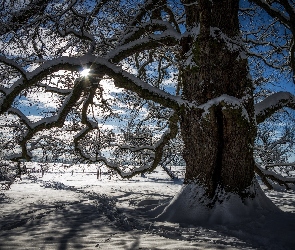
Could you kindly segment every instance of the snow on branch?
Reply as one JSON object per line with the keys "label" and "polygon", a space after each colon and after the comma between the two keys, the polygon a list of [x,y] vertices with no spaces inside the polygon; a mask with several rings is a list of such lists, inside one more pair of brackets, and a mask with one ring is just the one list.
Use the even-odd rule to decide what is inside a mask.
{"label": "snow on branch", "polygon": [[122,69],[122,67],[114,65],[106,59],[92,55],[84,55],[80,57],[69,57],[65,56],[55,59],[46,62],[33,71],[27,73],[27,80],[20,79],[13,84],[10,88],[1,88],[1,91],[5,93],[5,95],[2,99],[0,104],[0,113],[6,112],[10,107],[15,97],[19,95],[21,91],[35,84],[44,77],[51,74],[56,71],[61,70],[72,70],[79,71],[82,67],[82,65],[90,65],[93,72],[95,73],[108,75],[115,79],[115,85],[120,88],[125,88],[126,90],[130,90],[138,94],[139,96],[149,100],[152,100],[165,106],[176,109],[187,103],[180,98],[180,97],[172,95],[139,79],[135,76]]}
{"label": "snow on branch", "polygon": [[38,83],[37,86],[42,87],[45,89],[45,92],[49,92],[54,93],[61,95],[66,95],[70,94],[72,90],[70,89],[63,89],[56,87],[49,86],[45,84],[41,83]]}
{"label": "snow on branch", "polygon": [[26,79],[27,78],[26,73],[26,71],[19,65],[13,60],[9,59],[4,56],[0,56],[0,62],[2,62],[7,65],[12,67],[17,70],[17,71],[21,73],[22,77]]}
{"label": "snow on branch", "polygon": [[280,92],[273,94],[255,105],[255,112],[257,124],[262,122],[276,112],[284,107],[288,107],[294,109],[295,109],[295,96],[288,92]]}
{"label": "snow on branch", "polygon": [[[79,145],[79,141],[93,128],[87,127],[82,130],[76,135],[74,139],[75,149],[85,161],[92,162],[102,162],[108,167],[114,170],[123,178],[130,178],[138,174],[152,171],[158,166],[161,161],[164,152],[164,148],[170,140],[176,137],[178,130],[178,126],[177,124],[178,120],[178,116],[177,112],[173,112],[173,113],[169,120],[169,127],[164,133],[154,147],[150,147],[149,150],[153,149],[153,153],[150,154],[152,161],[142,166],[135,168],[129,172],[125,172],[120,165],[110,161],[106,157],[102,156],[96,157],[92,157],[85,152],[84,153],[83,147]],[[131,147],[125,149],[129,149],[132,151],[136,151],[137,149]]]}
{"label": "snow on branch", "polygon": [[290,28],[291,24],[292,25],[290,21],[290,17],[288,16],[282,11],[272,6],[272,4],[267,1],[263,0],[250,0],[262,8],[271,16],[279,19],[279,20]]}
{"label": "snow on branch", "polygon": [[204,115],[208,114],[210,109],[212,106],[221,104],[223,107],[227,106],[238,109],[241,108],[242,110],[242,116],[247,120],[249,120],[249,116],[247,111],[243,104],[243,100],[241,99],[236,98],[236,97],[225,94],[222,95],[216,98],[212,99],[205,103],[198,106],[198,108],[204,110],[203,116]]}
{"label": "snow on branch", "polygon": [[166,45],[176,45],[182,36],[172,28],[168,30],[166,30],[160,34],[152,34],[147,37],[134,40],[126,44],[119,46],[117,49],[113,50],[108,54],[106,58],[110,59],[114,62],[118,62],[127,57],[141,51],[145,50],[159,47],[159,44]]}
{"label": "snow on branch", "polygon": [[265,167],[255,164],[254,168],[256,173],[261,177],[261,179],[266,186],[270,189],[273,189],[273,183],[277,183],[282,186],[285,186],[286,189],[290,189],[290,184],[295,184],[295,178],[290,177],[286,177],[278,174],[270,170],[265,169]]}
{"label": "snow on branch", "polygon": [[278,166],[295,166],[295,162],[291,163],[277,163],[265,165],[265,167],[266,169],[271,168]]}
{"label": "snow on branch", "polygon": [[117,146],[121,148],[119,149],[123,149],[130,150],[132,152],[136,152],[144,150],[155,150],[155,147],[153,146],[148,146],[150,145],[144,146],[133,146],[127,145],[113,144],[113,146]]}
{"label": "snow on branch", "polygon": [[28,129],[22,137],[20,141],[20,145],[22,148],[22,153],[20,157],[18,156],[14,160],[21,158],[30,159],[31,157],[30,152],[29,154],[26,143],[31,139],[32,139],[35,134],[45,129],[49,129],[55,127],[62,127],[67,116],[70,110],[75,104],[80,97],[82,93],[83,87],[86,87],[83,80],[77,81],[77,83],[71,93],[65,99],[64,103],[59,109],[57,115],[52,116],[43,118],[36,122],[32,122],[19,110],[15,108],[9,108],[8,112],[18,116],[22,122],[24,122]]}
{"label": "snow on branch", "polygon": [[139,39],[147,30],[158,31],[162,30],[163,31],[167,33],[168,31],[170,36],[174,37],[175,39],[179,40],[181,35],[180,32],[176,31],[175,29],[169,22],[155,19],[152,19],[150,22],[142,23],[138,26],[134,26],[131,31],[127,32],[129,33],[124,34],[123,38],[121,42],[121,45],[126,44]]}

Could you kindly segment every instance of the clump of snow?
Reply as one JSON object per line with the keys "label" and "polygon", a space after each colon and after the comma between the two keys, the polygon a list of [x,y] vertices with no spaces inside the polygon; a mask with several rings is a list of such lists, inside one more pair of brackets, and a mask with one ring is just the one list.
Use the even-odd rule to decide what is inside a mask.
{"label": "clump of snow", "polygon": [[211,107],[215,105],[218,105],[223,102],[226,105],[223,105],[223,109],[229,108],[238,109],[242,109],[242,116],[248,121],[249,121],[249,117],[248,113],[243,104],[244,103],[244,99],[239,99],[233,96],[227,95],[228,94],[224,94],[214,99],[211,99],[207,102],[198,106],[198,108],[202,109],[204,110],[203,115],[204,116],[208,114]]}

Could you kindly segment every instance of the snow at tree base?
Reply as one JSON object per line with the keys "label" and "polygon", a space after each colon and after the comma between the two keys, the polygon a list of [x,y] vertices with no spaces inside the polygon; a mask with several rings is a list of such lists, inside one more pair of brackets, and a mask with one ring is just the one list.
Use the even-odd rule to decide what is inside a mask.
{"label": "snow at tree base", "polygon": [[159,219],[169,221],[190,223],[203,225],[204,224],[214,225],[217,224],[238,224],[256,219],[263,215],[267,215],[270,212],[279,212],[279,210],[264,194],[257,183],[253,186],[253,192],[257,193],[254,198],[247,198],[242,201],[237,194],[229,194],[224,191],[218,193],[219,196],[213,198],[217,199],[218,204],[213,204],[211,209],[201,204],[207,204],[212,201],[205,196],[203,188],[193,183],[194,184],[189,184],[183,187],[180,193],[176,196],[174,198],[169,205],[159,217]]}
{"label": "snow at tree base", "polygon": [[[38,223],[50,215],[54,222],[64,212],[85,207],[105,215],[107,231],[111,232],[115,227],[157,236],[157,222],[165,237],[172,230],[177,236],[171,238],[186,241],[184,234],[189,228],[215,230],[227,234],[234,243],[231,247],[237,247],[235,237],[248,242],[256,231],[252,247],[271,249],[289,249],[294,240],[290,236],[295,227],[293,213],[279,211],[277,198],[281,191],[269,200],[265,189],[283,189],[291,198],[295,182],[295,74],[295,0],[103,0],[54,0],[50,1],[30,0],[26,1],[3,1],[0,8],[0,181],[4,191],[0,202],[9,208],[3,219],[6,223],[2,231],[17,230]],[[122,186],[132,186],[132,195],[142,188],[133,184],[150,184],[152,179],[142,177],[155,174],[156,169],[160,177],[155,176],[154,186],[158,187],[157,178],[162,178],[163,173],[173,180],[155,190],[162,195],[169,194],[159,206],[142,199],[136,205],[144,208],[147,218],[134,216],[136,209],[123,207],[122,213],[115,207],[120,206],[112,197],[121,198],[106,188],[112,185],[121,190]],[[97,182],[84,186],[94,176],[82,174],[81,185],[68,185],[68,175],[50,174],[49,182],[45,182],[49,163],[70,163],[73,167],[94,165],[98,180],[104,167],[126,181],[103,181],[102,191],[96,190]],[[76,197],[68,205],[46,204],[44,214],[38,206],[23,212],[22,203],[9,203],[15,195],[22,202],[26,196],[26,187],[33,188],[63,189],[65,196],[72,194]],[[39,163],[42,178],[27,175],[30,162]],[[183,180],[177,184],[173,166],[184,166]],[[140,244],[138,240],[125,248],[138,248]],[[64,241],[58,249],[66,249],[68,236]],[[38,194],[33,207],[42,201]],[[20,218],[8,211],[20,211]],[[109,221],[113,221],[112,229],[108,227]],[[87,226],[96,217],[92,215]],[[78,243],[69,248],[81,247]]]}

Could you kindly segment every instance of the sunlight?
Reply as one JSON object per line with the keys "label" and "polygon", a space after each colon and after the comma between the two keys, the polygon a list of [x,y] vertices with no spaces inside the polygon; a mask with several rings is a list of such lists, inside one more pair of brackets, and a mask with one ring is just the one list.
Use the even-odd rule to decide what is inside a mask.
{"label": "sunlight", "polygon": [[81,77],[87,77],[89,75],[90,71],[90,69],[86,69],[88,68],[84,69],[80,72]]}

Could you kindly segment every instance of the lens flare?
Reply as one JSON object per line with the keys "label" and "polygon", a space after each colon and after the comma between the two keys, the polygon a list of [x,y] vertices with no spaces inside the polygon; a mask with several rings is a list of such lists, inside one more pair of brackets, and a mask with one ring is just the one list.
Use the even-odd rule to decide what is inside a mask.
{"label": "lens flare", "polygon": [[80,73],[81,76],[84,77],[88,76],[90,72],[90,69],[83,69]]}

